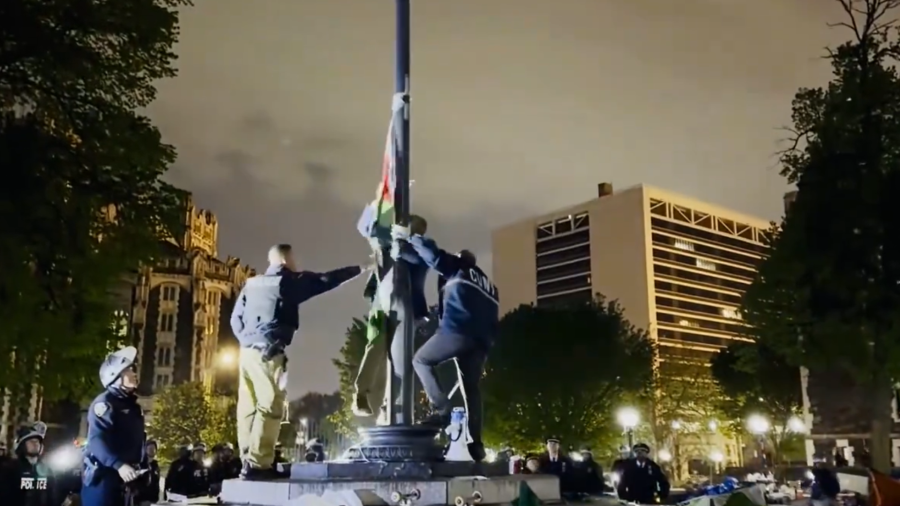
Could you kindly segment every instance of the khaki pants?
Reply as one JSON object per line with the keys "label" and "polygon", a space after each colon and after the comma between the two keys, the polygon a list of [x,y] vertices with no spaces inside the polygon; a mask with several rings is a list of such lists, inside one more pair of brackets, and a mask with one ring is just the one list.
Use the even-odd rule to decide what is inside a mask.
{"label": "khaki pants", "polygon": [[237,409],[237,423],[238,441],[242,456],[242,460],[253,468],[271,468],[274,460],[274,450],[279,436],[286,393],[280,383],[285,372],[286,357],[280,354],[269,361],[263,361],[261,350],[242,348],[240,353],[239,368],[240,373]]}

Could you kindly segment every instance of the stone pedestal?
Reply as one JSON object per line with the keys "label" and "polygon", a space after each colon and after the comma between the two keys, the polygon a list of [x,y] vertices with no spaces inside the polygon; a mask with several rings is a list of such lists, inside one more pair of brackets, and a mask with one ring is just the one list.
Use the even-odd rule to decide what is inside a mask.
{"label": "stone pedestal", "polygon": [[[470,506],[507,505],[518,498],[523,490],[529,489],[544,504],[560,503],[559,482],[555,476],[537,475],[506,475],[490,477],[467,476],[421,479],[375,479],[331,478],[299,480],[253,481],[229,480],[224,482],[221,497],[223,505],[272,506],[301,506],[314,503],[310,500],[336,493],[351,494],[354,504],[333,504],[329,506],[432,506],[441,505]],[[292,473],[333,472],[337,474],[349,474],[345,471],[338,471],[334,464],[321,464],[316,468],[309,468],[302,472],[292,469]]]}

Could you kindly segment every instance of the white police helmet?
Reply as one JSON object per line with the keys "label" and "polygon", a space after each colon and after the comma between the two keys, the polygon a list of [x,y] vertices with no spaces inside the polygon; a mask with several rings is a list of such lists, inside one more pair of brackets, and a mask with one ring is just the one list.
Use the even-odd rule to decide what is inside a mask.
{"label": "white police helmet", "polygon": [[107,357],[101,366],[99,371],[100,381],[104,388],[111,386],[121,375],[121,374],[135,363],[137,355],[136,347],[130,346],[121,349],[112,354]]}
{"label": "white police helmet", "polygon": [[15,446],[17,452],[25,442],[30,439],[38,439],[43,443],[47,430],[47,426],[45,423],[38,421],[31,425],[26,425],[19,428],[16,433]]}

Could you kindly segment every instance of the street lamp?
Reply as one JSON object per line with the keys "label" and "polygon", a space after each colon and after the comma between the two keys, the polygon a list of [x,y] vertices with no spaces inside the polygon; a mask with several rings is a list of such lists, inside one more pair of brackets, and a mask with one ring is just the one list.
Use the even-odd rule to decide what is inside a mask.
{"label": "street lamp", "polygon": [[668,450],[664,449],[660,449],[658,452],[658,459],[662,462],[670,462],[672,459],[672,455]]}
{"label": "street lamp", "polygon": [[680,421],[678,420],[674,420],[676,421],[672,421],[671,424],[672,429],[676,430],[680,430],[682,427],[682,425]]}
{"label": "street lamp", "polygon": [[750,432],[760,437],[770,431],[771,426],[768,420],[764,417],[760,415],[751,415],[747,420],[747,427]]}
{"label": "street lamp", "polygon": [[640,421],[640,415],[636,409],[629,407],[623,407],[617,413],[617,418],[618,422],[623,428],[627,437],[628,448],[631,449],[633,447],[634,443],[633,431]]}
{"label": "street lamp", "polygon": [[708,424],[709,430],[712,432],[716,432],[718,428],[718,424],[716,420],[710,420]]}
{"label": "street lamp", "polygon": [[235,353],[231,350],[224,350],[219,353],[218,360],[218,365],[225,367],[229,367],[233,366],[236,362]]}
{"label": "street lamp", "polygon": [[768,420],[764,417],[760,415],[750,415],[747,420],[747,428],[752,435],[753,433],[756,437],[760,461],[760,465],[765,465],[765,434],[769,432],[771,426]]}
{"label": "street lamp", "polygon": [[711,475],[710,480],[711,484],[713,484],[720,465],[724,460],[724,456],[722,452],[717,449],[713,449],[710,454],[709,458],[711,462]]}
{"label": "street lamp", "polygon": [[806,427],[804,422],[800,418],[796,416],[792,416],[787,423],[787,429],[791,432],[798,434],[806,433]]}

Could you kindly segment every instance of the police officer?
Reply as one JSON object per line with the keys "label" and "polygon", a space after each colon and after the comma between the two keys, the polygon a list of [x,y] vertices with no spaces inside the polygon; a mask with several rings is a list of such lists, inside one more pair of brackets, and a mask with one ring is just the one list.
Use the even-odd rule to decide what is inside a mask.
{"label": "police officer", "polygon": [[34,424],[21,427],[17,430],[14,450],[16,459],[7,462],[3,468],[0,477],[0,496],[3,504],[22,506],[54,506],[62,502],[64,498],[58,498],[51,495],[55,488],[49,483],[50,471],[40,460],[43,453],[43,444],[47,427],[42,421]]}
{"label": "police officer", "polygon": [[176,459],[170,464],[165,481],[165,492],[172,493],[184,496],[188,496],[191,492],[194,468],[195,464],[192,455],[192,449],[191,445],[182,445],[179,449]]}
{"label": "police officer", "polygon": [[539,458],[539,470],[540,474],[549,474],[557,476],[559,479],[560,489],[562,493],[569,493],[572,488],[572,480],[574,469],[574,463],[569,457],[561,452],[560,444],[560,440],[554,436],[546,440],[546,451]]}
{"label": "police officer", "polygon": [[391,231],[396,244],[392,251],[392,257],[403,258],[412,254],[438,273],[443,284],[440,295],[440,320],[437,332],[421,346],[412,359],[413,366],[435,413],[423,422],[445,428],[450,422],[452,406],[448,397],[438,380],[436,367],[444,362],[455,359],[461,380],[466,405],[469,433],[474,442],[468,444],[469,453],[476,462],[483,461],[486,455],[482,440],[482,405],[480,389],[480,379],[499,324],[499,292],[489,278],[477,265],[477,259],[472,252],[464,250],[454,256],[438,247],[434,240],[419,234],[413,234],[409,227],[394,225]]}
{"label": "police officer", "polygon": [[290,345],[299,326],[298,306],[308,300],[336,288],[358,276],[369,267],[351,266],[324,273],[296,271],[291,245],[281,244],[271,248],[268,256],[269,266],[264,275],[256,276],[248,280],[237,300],[229,322],[241,345],[239,365],[240,375],[237,410],[238,441],[244,463],[242,478],[266,477],[279,474],[273,466],[274,450],[280,430],[284,406],[286,383],[286,365],[285,348]]}
{"label": "police officer", "polygon": [[148,473],[148,478],[144,485],[138,493],[136,497],[136,502],[154,504],[160,501],[160,485],[161,473],[159,464],[157,459],[158,445],[155,440],[148,440],[145,445],[145,457],[142,465],[142,469],[146,469]]}
{"label": "police officer", "polygon": [[617,489],[619,499],[624,501],[642,504],[651,504],[657,502],[657,498],[661,501],[668,497],[670,486],[669,482],[659,465],[649,458],[650,448],[646,443],[637,443],[632,448],[633,458],[628,460],[623,469]]}
{"label": "police officer", "polygon": [[208,495],[210,490],[210,475],[209,475],[211,463],[206,459],[207,449],[205,443],[199,442],[193,445],[192,456],[193,465],[192,468],[192,478],[188,496],[197,497]]}
{"label": "police officer", "polygon": [[88,410],[88,428],[81,496],[82,504],[93,506],[121,506],[126,495],[131,493],[131,485],[146,486],[135,482],[143,473],[138,470],[143,459],[145,439],[144,415],[135,394],[138,383],[136,369],[137,348],[126,347],[108,356],[100,367],[100,381],[105,390],[94,399]]}
{"label": "police officer", "polygon": [[580,460],[575,463],[575,474],[574,485],[575,491],[580,494],[592,496],[602,494],[604,490],[603,474],[601,465],[594,460],[593,453],[589,447],[581,448],[580,455]]}

